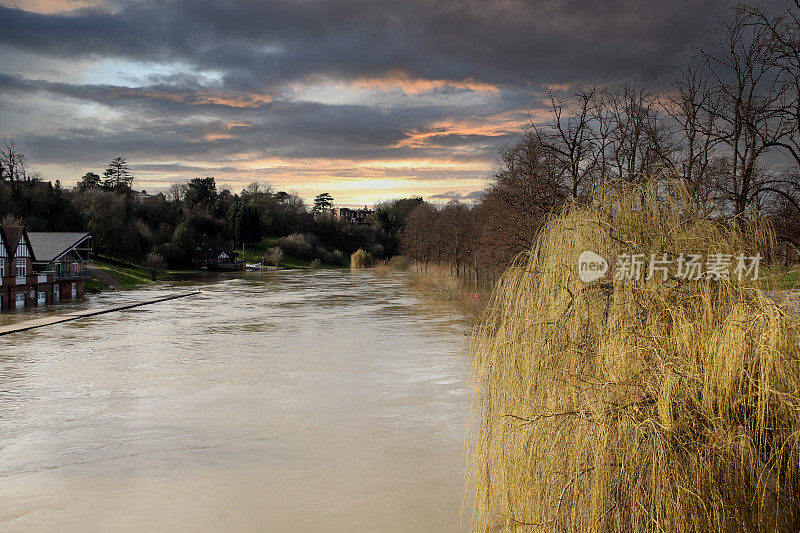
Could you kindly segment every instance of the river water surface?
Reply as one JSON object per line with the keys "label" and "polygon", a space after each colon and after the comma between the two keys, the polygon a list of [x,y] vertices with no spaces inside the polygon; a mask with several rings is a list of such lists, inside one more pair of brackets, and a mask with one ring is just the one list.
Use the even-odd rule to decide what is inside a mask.
{"label": "river water surface", "polygon": [[[468,414],[467,378],[469,362],[461,350],[468,324],[445,307],[420,300],[398,280],[380,280],[365,272],[320,270],[271,272],[238,278],[175,283],[144,290],[103,294],[71,307],[98,307],[185,290],[202,290],[200,295],[0,337],[0,531],[151,531],[457,531],[469,525],[469,516],[459,525],[464,476],[461,450]],[[47,313],[69,311],[71,306],[52,306]]]}

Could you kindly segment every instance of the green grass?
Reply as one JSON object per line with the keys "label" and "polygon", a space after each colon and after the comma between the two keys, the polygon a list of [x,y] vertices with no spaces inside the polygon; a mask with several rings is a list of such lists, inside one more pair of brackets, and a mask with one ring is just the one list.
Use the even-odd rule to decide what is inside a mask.
{"label": "green grass", "polygon": [[268,249],[277,245],[278,237],[268,237],[263,239],[258,243],[249,248],[245,248],[243,254],[241,248],[237,250],[241,258],[247,263],[260,263],[264,254]]}
{"label": "green grass", "polygon": [[85,282],[85,291],[89,293],[103,291],[108,290],[109,286],[105,282],[95,279],[91,279]]}
{"label": "green grass", "polygon": [[109,258],[102,258],[98,257],[93,260],[93,264],[97,267],[111,274],[119,283],[122,288],[127,289],[139,285],[143,285],[152,283],[150,274],[141,267],[133,264],[123,262]]}

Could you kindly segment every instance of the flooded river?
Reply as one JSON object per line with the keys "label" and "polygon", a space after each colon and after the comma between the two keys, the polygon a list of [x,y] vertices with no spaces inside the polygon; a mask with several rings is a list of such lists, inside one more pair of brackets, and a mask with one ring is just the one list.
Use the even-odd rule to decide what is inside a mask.
{"label": "flooded river", "polygon": [[467,385],[469,362],[461,351],[467,324],[446,307],[424,302],[397,280],[381,280],[364,271],[276,271],[239,278],[175,283],[144,290],[99,295],[74,306],[52,306],[48,312],[64,312],[76,307],[98,307],[157,296],[177,290],[202,290],[200,295],[0,337],[0,530],[5,531],[397,531],[458,531],[464,479],[461,449],[469,408]]}

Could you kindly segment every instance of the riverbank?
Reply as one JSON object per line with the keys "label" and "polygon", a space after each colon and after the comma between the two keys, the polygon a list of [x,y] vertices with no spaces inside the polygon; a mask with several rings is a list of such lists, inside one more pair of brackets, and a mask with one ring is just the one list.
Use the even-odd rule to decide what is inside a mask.
{"label": "riverbank", "polygon": [[[201,274],[207,271],[192,268],[180,269],[168,269],[158,273],[154,281],[151,272],[143,266],[135,263],[103,255],[99,255],[91,261],[91,269],[95,271],[92,278],[85,285],[87,292],[94,293],[110,290],[127,290],[164,281],[172,281],[178,278]],[[240,258],[249,264],[261,264],[262,259],[267,250],[278,245],[278,237],[266,237],[256,244],[238,251]],[[277,268],[281,269],[343,268],[344,265],[315,264],[314,262],[298,258],[285,253]]]}
{"label": "riverbank", "polygon": [[86,292],[94,293],[106,290],[126,290],[145,285],[149,285],[161,281],[172,280],[179,275],[199,274],[203,271],[192,269],[180,269],[166,270],[157,275],[154,281],[150,272],[142,266],[129,262],[105,256],[97,256],[91,262],[91,268],[105,272],[105,276],[94,276],[85,285]]}

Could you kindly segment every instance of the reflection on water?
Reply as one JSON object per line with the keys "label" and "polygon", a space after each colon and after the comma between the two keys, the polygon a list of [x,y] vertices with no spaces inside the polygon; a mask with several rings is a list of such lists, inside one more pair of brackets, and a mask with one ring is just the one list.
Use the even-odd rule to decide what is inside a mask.
{"label": "reflection on water", "polygon": [[[0,337],[0,530],[84,530],[437,531],[456,531],[463,490],[462,443],[468,411],[466,384],[469,362],[459,353],[467,324],[444,309],[417,299],[396,280],[377,280],[365,272],[317,271],[309,272],[274,272],[218,281],[174,283],[172,287],[101,295],[72,307],[109,305],[125,299],[145,299],[173,289],[200,288],[202,295]],[[64,312],[64,307],[55,306],[48,312]]]}

